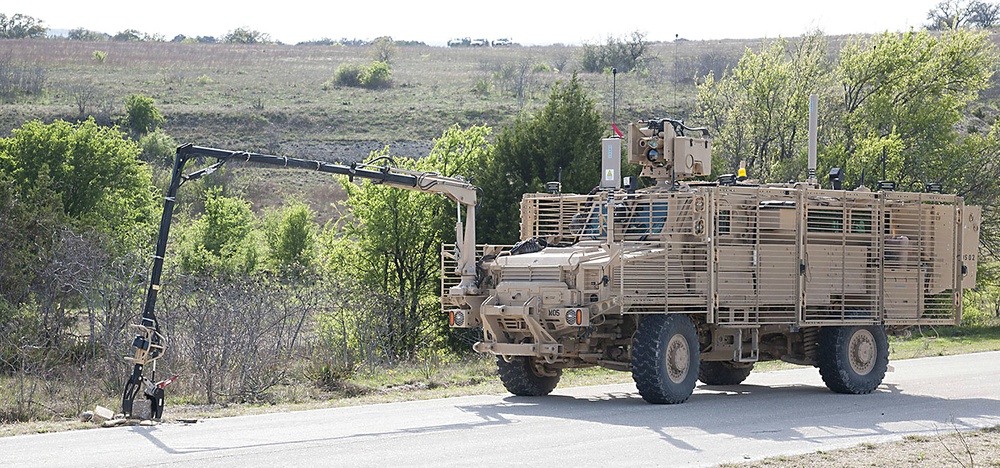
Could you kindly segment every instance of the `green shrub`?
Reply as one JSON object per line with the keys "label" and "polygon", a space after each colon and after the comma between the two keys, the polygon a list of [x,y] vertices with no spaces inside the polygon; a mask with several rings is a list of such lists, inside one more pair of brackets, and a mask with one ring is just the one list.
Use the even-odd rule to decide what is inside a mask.
{"label": "green shrub", "polygon": [[[339,66],[335,72],[334,76],[331,81],[333,86],[360,87],[361,85],[361,76],[364,70],[359,65],[343,63]],[[325,88],[330,87],[325,84]],[[326,84],[330,84],[329,80]]]}
{"label": "green shrub", "polygon": [[180,266],[185,272],[200,273],[220,272],[249,274],[257,270],[258,258],[258,232],[254,226],[256,219],[250,207],[250,203],[241,198],[225,196],[219,187],[207,189],[205,195],[204,212],[200,218],[186,225],[180,225],[178,230]]}
{"label": "green shrub", "polygon": [[370,89],[379,89],[391,87],[391,73],[388,64],[384,62],[372,62],[365,70],[360,79],[360,83],[362,87]]}
{"label": "green shrub", "polygon": [[160,112],[156,107],[153,99],[142,95],[134,94],[127,97],[125,101],[126,113],[126,117],[125,122],[127,126],[135,135],[143,135],[154,131],[157,127],[165,122],[165,120]]}
{"label": "green shrub", "polygon": [[155,131],[142,136],[139,141],[139,145],[141,149],[140,158],[148,163],[169,166],[172,164],[177,144],[175,140],[160,129],[155,130]]}
{"label": "green shrub", "polygon": [[107,51],[95,50],[93,53],[93,60],[99,63],[103,63],[105,62],[108,55]]}
{"label": "green shrub", "polygon": [[323,84],[322,88],[327,91],[332,87],[361,87],[369,89],[379,89],[391,87],[391,72],[387,63],[378,61],[375,61],[364,67],[354,64],[341,64],[337,69],[333,77]]}
{"label": "green shrub", "polygon": [[490,93],[491,86],[490,82],[484,79],[479,79],[475,84],[472,89],[472,93],[481,96],[488,96]]}

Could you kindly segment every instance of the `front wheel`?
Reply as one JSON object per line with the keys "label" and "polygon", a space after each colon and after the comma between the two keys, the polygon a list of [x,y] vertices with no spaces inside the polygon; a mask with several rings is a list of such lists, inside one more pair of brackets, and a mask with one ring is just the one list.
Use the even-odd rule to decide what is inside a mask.
{"label": "front wheel", "polygon": [[698,375],[700,352],[696,329],[690,318],[685,315],[651,315],[643,318],[633,340],[632,355],[632,375],[640,394],[645,401],[656,404],[675,404],[685,402],[693,392]]}
{"label": "front wheel", "polygon": [[546,369],[547,375],[536,368],[534,360],[526,357],[512,357],[509,362],[501,356],[497,356],[498,374],[503,384],[508,391],[518,396],[542,396],[547,395],[555,389],[561,377],[561,369]]}
{"label": "front wheel", "polygon": [[888,366],[888,341],[884,328],[877,325],[867,326],[846,326],[824,327],[819,333],[818,366],[824,382],[830,390],[838,393],[851,394],[869,394],[881,384]]}

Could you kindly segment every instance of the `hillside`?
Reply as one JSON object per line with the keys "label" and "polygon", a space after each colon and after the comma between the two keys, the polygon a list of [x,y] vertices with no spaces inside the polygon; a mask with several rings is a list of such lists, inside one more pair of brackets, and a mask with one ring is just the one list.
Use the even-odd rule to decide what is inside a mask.
{"label": "hillside", "polygon": [[[386,90],[323,87],[341,63],[368,63],[368,47],[98,42],[55,40],[1,40],[0,55],[12,63],[30,63],[45,76],[44,94],[4,105],[0,120],[0,136],[29,119],[75,119],[90,114],[107,119],[121,114],[123,97],[135,93],[153,97],[168,121],[165,130],[180,142],[292,154],[307,158],[356,159],[389,143],[395,154],[415,156],[425,155],[433,139],[451,124],[499,126],[511,121],[521,110],[532,110],[544,104],[550,84],[570,77],[579,64],[583,48],[566,46],[482,48],[399,47],[391,64],[393,87]],[[618,74],[618,121],[680,113],[693,102],[693,76],[712,70],[719,72],[734,64],[752,41],[713,41],[650,45],[648,73]],[[579,77],[610,121],[612,75],[583,73]],[[96,50],[107,54],[103,62],[94,57]]]}
{"label": "hillside", "polygon": [[[329,86],[338,65],[370,63],[370,46],[315,46],[89,41],[27,40],[0,40],[0,68],[19,70],[41,84],[42,93],[16,97],[0,105],[0,137],[29,120],[75,120],[92,115],[101,123],[110,123],[122,117],[124,97],[136,93],[152,97],[168,121],[163,129],[179,142],[343,162],[364,159],[370,152],[388,145],[393,156],[426,156],[435,138],[452,125],[486,124],[498,131],[522,112],[532,112],[545,104],[552,83],[570,78],[574,70],[582,69],[583,46],[452,48],[421,46],[397,46],[391,62],[392,87],[381,90]],[[763,40],[722,40],[648,44],[644,71],[617,74],[617,122],[664,116],[687,118],[696,99],[695,78],[713,72],[718,76],[737,63],[747,48],[758,49]],[[281,204],[288,196],[306,200],[323,221],[338,217],[328,201],[342,198],[342,192],[308,175],[275,178],[241,170],[235,187],[252,201],[257,212]],[[579,73],[580,80],[607,121],[612,119],[612,73]],[[831,59],[850,37],[827,37]],[[981,94],[979,107],[995,97],[997,86]]]}

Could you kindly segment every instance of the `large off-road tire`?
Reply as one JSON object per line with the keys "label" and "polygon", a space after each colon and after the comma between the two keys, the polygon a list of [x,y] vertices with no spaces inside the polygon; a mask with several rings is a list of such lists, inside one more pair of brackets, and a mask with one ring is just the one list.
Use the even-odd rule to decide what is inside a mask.
{"label": "large off-road tire", "polygon": [[738,364],[733,362],[723,361],[702,361],[697,379],[707,385],[737,385],[743,382],[749,375],[753,368],[753,363],[745,364]]}
{"label": "large off-road tire", "polygon": [[552,369],[553,375],[539,375],[531,359],[524,357],[512,357],[509,363],[499,355],[497,358],[498,372],[501,381],[507,390],[517,396],[542,396],[547,395],[555,389],[561,377],[561,369]]}
{"label": "large off-road tire", "polygon": [[877,325],[868,326],[837,326],[825,327],[820,330],[818,348],[818,366],[823,380],[827,387],[834,392],[848,394],[869,394],[881,384],[888,366],[888,341],[884,328]]}
{"label": "large off-road tire", "polygon": [[643,318],[634,337],[632,349],[632,375],[640,394],[645,401],[656,404],[675,404],[684,402],[691,396],[697,380],[700,355],[699,343],[694,323],[685,315],[651,315]]}

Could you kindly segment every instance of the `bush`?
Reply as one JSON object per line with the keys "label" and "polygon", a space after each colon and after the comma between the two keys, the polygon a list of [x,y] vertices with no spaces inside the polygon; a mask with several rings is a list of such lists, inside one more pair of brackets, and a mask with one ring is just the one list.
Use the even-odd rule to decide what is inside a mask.
{"label": "bush", "polygon": [[29,198],[40,191],[55,193],[59,207],[65,214],[89,227],[114,234],[116,238],[130,238],[141,241],[148,240],[143,232],[152,227],[154,199],[149,168],[137,158],[140,151],[135,143],[125,139],[118,129],[99,126],[91,119],[77,124],[58,120],[48,125],[35,121],[26,123],[9,138],[0,140],[0,175],[6,173],[12,180],[15,188],[22,197]]}
{"label": "bush", "polygon": [[360,77],[360,85],[365,88],[370,89],[379,89],[391,86],[391,73],[387,62],[372,62]]}
{"label": "bush", "polygon": [[125,101],[126,113],[125,123],[132,132],[137,135],[143,135],[153,131],[165,121],[159,110],[155,107],[155,103],[152,98],[136,94],[127,97]]}
{"label": "bush", "polygon": [[173,161],[176,149],[178,145],[174,139],[158,128],[153,132],[142,136],[139,141],[139,145],[141,149],[140,158],[149,163],[167,166],[171,166]]}
{"label": "bush", "polygon": [[279,273],[302,274],[311,271],[318,228],[315,222],[315,214],[304,203],[296,203],[284,209],[271,213],[265,224],[265,237],[268,247],[268,258],[271,264]]}
{"label": "bush", "polygon": [[208,189],[205,194],[205,209],[202,216],[189,225],[178,226],[179,259],[181,268],[184,272],[199,273],[220,272],[234,274],[240,273],[247,274],[256,271],[258,260],[258,233],[254,226],[255,218],[251,210],[249,202],[237,197],[228,197],[223,195],[221,190],[217,187]]}
{"label": "bush", "polygon": [[334,76],[331,80],[324,84],[324,89],[329,88],[331,84],[334,86],[359,87],[361,86],[361,82],[360,78],[364,70],[358,65],[345,63],[340,65],[335,72]]}
{"label": "bush", "polygon": [[332,87],[361,87],[369,89],[379,89],[391,87],[391,72],[387,63],[376,61],[365,67],[354,64],[341,64],[337,69],[333,77],[323,84],[322,88],[327,91]]}

